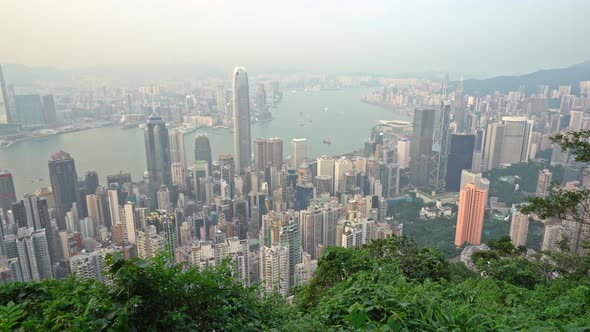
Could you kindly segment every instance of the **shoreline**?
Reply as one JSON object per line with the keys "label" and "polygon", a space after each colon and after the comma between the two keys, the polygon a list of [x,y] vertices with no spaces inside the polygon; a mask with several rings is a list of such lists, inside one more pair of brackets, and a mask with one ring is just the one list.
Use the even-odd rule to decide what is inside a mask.
{"label": "shoreline", "polygon": [[[4,141],[8,144],[0,145],[0,149],[5,149],[11,147],[16,144],[27,141],[36,140],[43,140],[48,138],[52,136],[56,136],[64,134],[90,130],[115,125],[111,122],[103,122],[98,124],[87,126],[68,128],[51,133],[43,135],[37,135],[29,136],[12,140]],[[65,127],[70,127],[69,125]]]}

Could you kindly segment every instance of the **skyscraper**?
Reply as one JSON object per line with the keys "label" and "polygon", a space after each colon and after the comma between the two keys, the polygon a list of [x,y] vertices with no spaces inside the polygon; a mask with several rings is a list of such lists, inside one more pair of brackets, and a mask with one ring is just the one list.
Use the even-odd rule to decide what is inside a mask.
{"label": "skyscraper", "polygon": [[397,157],[399,165],[401,169],[405,169],[409,167],[410,163],[410,148],[411,144],[410,140],[406,138],[403,138],[398,140],[397,145]]}
{"label": "skyscraper", "polygon": [[8,96],[1,65],[0,66],[0,124],[6,124],[11,123],[11,116],[8,104]]}
{"label": "skyscraper", "polygon": [[424,186],[428,184],[430,165],[432,150],[434,128],[435,116],[435,111],[431,109],[424,110],[422,109],[417,109],[414,111],[413,122],[413,129],[412,142],[410,146],[410,163],[411,173],[410,182],[417,186]]}
{"label": "skyscraper", "polygon": [[152,209],[157,208],[157,192],[162,185],[172,189],[171,161],[170,157],[169,138],[168,131],[164,122],[158,114],[152,113],[149,118],[145,130],[145,145],[146,151],[150,204]]}
{"label": "skyscraper", "polygon": [[308,142],[306,138],[294,138],[291,142],[291,168],[297,169],[308,155]]}
{"label": "skyscraper", "polygon": [[226,90],[224,85],[220,85],[216,87],[216,101],[217,111],[223,114],[226,110],[226,103],[227,105],[226,96]]}
{"label": "skyscraper", "polygon": [[503,141],[502,145],[501,162],[502,165],[509,165],[521,162],[527,162],[529,158],[530,152],[531,138],[533,126],[533,121],[525,117],[504,116],[502,120],[505,126]]}
{"label": "skyscraper", "polygon": [[5,237],[4,244],[7,258],[18,258],[23,281],[39,281],[44,279],[53,277],[53,273],[46,234],[44,229],[36,231],[32,228],[20,228],[17,234],[10,234]]}
{"label": "skyscraper", "polygon": [[475,184],[471,183],[466,185],[460,192],[455,241],[457,247],[461,246],[466,242],[472,245],[479,245],[481,240],[486,202],[487,190],[478,188]]}
{"label": "skyscraper", "polygon": [[16,202],[16,196],[14,184],[12,175],[9,171],[0,170],[0,209],[2,209],[4,213],[11,209],[11,204]]}
{"label": "skyscraper", "polygon": [[257,138],[254,143],[254,167],[255,169],[260,171],[265,169],[268,163],[268,160],[266,152],[266,141],[267,143],[266,139],[262,138]]}
{"label": "skyscraper", "polygon": [[57,122],[56,106],[55,105],[54,96],[52,95],[46,95],[42,97],[42,108],[43,118],[45,122],[48,126],[54,126]]}
{"label": "skyscraper", "polygon": [[85,173],[85,181],[86,193],[89,194],[94,194],[96,193],[96,189],[99,185],[99,180],[98,173],[94,170],[90,170]]}
{"label": "skyscraper", "polygon": [[266,140],[266,157],[267,163],[273,165],[277,166],[277,169],[280,169],[283,163],[283,143],[282,139],[278,138],[270,138]]}
{"label": "skyscraper", "polygon": [[223,154],[219,156],[219,166],[221,174],[221,179],[225,181],[229,185],[230,191],[230,197],[233,197],[235,186],[234,188],[235,183],[234,179],[235,175],[235,164],[233,156],[230,154]]}
{"label": "skyscraper", "polygon": [[171,159],[171,163],[181,163],[185,167],[185,160],[184,137],[184,133],[177,129],[173,129],[173,130],[169,132],[170,151]]}
{"label": "skyscraper", "polygon": [[552,178],[552,172],[547,169],[544,169],[539,171],[537,186],[536,191],[536,196],[539,197],[544,198],[548,197],[549,193],[549,189],[551,184]]}
{"label": "skyscraper", "polygon": [[200,134],[195,137],[195,161],[199,161],[202,160],[207,162],[207,165],[209,174],[212,174],[212,156],[210,142],[208,136]]}
{"label": "skyscraper", "polygon": [[60,230],[65,230],[66,226],[65,219],[66,213],[72,209],[72,204],[80,201],[78,186],[78,178],[74,160],[69,153],[60,150],[51,156],[48,162],[50,181],[54,199],[56,211],[56,218]]}
{"label": "skyscraper", "polygon": [[28,95],[15,95],[14,98],[16,110],[18,115],[19,123],[24,126],[31,126],[35,127],[40,126],[45,126],[45,121],[43,115],[41,99],[40,95],[36,94],[32,94]]}
{"label": "skyscraper", "polygon": [[461,80],[455,91],[454,108],[454,120],[457,126],[457,131],[462,133],[465,129],[465,110],[463,96],[464,93],[463,80]]}
{"label": "skyscraper", "polygon": [[451,144],[447,167],[445,186],[445,190],[449,192],[458,192],[460,189],[461,174],[463,170],[470,170],[472,166],[475,136],[468,134],[453,134],[451,137]]}
{"label": "skyscraper", "polygon": [[486,136],[484,145],[483,158],[483,162],[482,171],[487,171],[499,168],[500,166],[502,154],[504,139],[505,125],[497,123],[488,124],[486,132]]}
{"label": "skyscraper", "polygon": [[529,215],[524,214],[516,210],[512,215],[510,230],[509,234],[511,239],[512,244],[517,247],[520,246],[526,246],[528,232],[529,220]]}
{"label": "skyscraper", "polygon": [[248,77],[244,67],[236,67],[234,71],[233,80],[233,110],[234,132],[234,145],[236,161],[236,172],[241,173],[250,165],[251,157],[251,148],[252,142],[251,138],[250,107]]}

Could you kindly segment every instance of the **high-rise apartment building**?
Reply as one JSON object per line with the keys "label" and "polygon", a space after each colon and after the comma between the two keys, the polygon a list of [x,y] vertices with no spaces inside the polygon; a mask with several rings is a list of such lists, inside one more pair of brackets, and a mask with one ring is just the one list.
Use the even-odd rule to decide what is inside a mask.
{"label": "high-rise apartment building", "polygon": [[467,184],[472,183],[474,183],[478,188],[488,190],[489,192],[489,180],[485,178],[483,178],[481,173],[474,172],[466,170],[463,170],[461,174],[460,190],[465,188]]}
{"label": "high-rise apartment building", "polygon": [[172,170],[172,178],[173,184],[177,185],[180,190],[183,191],[186,189],[186,180],[185,169],[182,163],[177,162],[173,162],[171,166]]}
{"label": "high-rise apartment building", "polygon": [[538,197],[545,198],[549,196],[549,189],[551,185],[552,177],[552,172],[547,169],[544,169],[539,171],[537,186],[536,191],[536,196]]}
{"label": "high-rise apartment building", "polygon": [[296,169],[300,166],[303,161],[308,158],[308,142],[306,138],[294,138],[291,142],[291,168]]}
{"label": "high-rise apartment building", "polygon": [[288,245],[285,245],[280,243],[276,243],[269,246],[262,246],[260,250],[260,269],[261,289],[263,293],[268,294],[275,292],[287,297],[290,287],[290,276],[289,265],[290,261]]}
{"label": "high-rise apartment building", "polygon": [[50,180],[56,211],[56,218],[60,230],[65,230],[66,228],[65,219],[66,213],[72,209],[72,204],[80,201],[78,186],[78,178],[74,159],[66,152],[62,151],[58,151],[50,157],[48,163]]}
{"label": "high-rise apartment building", "polygon": [[90,170],[85,173],[85,178],[84,182],[85,182],[86,193],[89,194],[96,194],[96,189],[99,185],[99,178],[98,173],[94,170]]}
{"label": "high-rise apartment building", "polygon": [[455,241],[457,247],[461,246],[466,242],[472,245],[479,245],[481,242],[485,209],[487,196],[487,190],[478,188],[475,184],[471,183],[465,186],[460,192]]}
{"label": "high-rise apartment building", "polygon": [[53,277],[53,273],[47,239],[44,229],[36,231],[32,228],[20,228],[17,234],[10,234],[5,236],[4,243],[7,258],[17,258],[20,266],[20,270],[22,274],[21,280],[25,281],[39,281],[44,279]]}
{"label": "high-rise apartment building", "polygon": [[250,164],[252,155],[251,148],[252,143],[251,136],[250,109],[249,89],[248,76],[243,67],[236,67],[233,76],[233,110],[234,132],[234,145],[236,161],[236,170],[238,174],[243,172]]}
{"label": "high-rise apartment building", "polygon": [[150,204],[152,209],[157,208],[157,192],[162,185],[172,189],[171,161],[170,156],[169,139],[168,130],[162,118],[157,113],[152,113],[149,118],[144,132],[147,163],[148,180]]}
{"label": "high-rise apartment building", "polygon": [[511,239],[512,244],[517,247],[520,246],[526,246],[527,240],[529,221],[529,215],[522,213],[516,210],[512,215],[510,230],[509,234]]}
{"label": "high-rise apartment building", "polygon": [[582,111],[571,111],[570,113],[570,117],[569,128],[573,130],[574,131],[579,131],[583,128],[582,127],[584,116],[584,112]]}
{"label": "high-rise apartment building", "polygon": [[413,127],[412,142],[410,146],[410,165],[411,171],[410,182],[417,186],[423,186],[427,185],[429,179],[432,150],[435,116],[435,111],[431,109],[417,109],[414,111],[413,122]]}
{"label": "high-rise apartment building", "polygon": [[71,257],[69,261],[73,275],[75,275],[77,279],[82,280],[95,279],[104,283],[108,281],[108,276],[105,271],[106,267],[105,258],[107,254],[115,252],[113,251],[115,250],[107,248],[88,253],[83,253]]}

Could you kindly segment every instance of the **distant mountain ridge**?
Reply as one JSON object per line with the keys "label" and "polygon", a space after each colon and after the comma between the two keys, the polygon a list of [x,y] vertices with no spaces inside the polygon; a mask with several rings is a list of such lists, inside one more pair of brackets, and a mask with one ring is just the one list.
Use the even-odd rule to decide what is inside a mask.
{"label": "distant mountain ridge", "polygon": [[[538,85],[548,85],[552,88],[556,88],[560,85],[573,85],[572,92],[577,93],[579,86],[576,84],[580,81],[590,80],[590,61],[577,64],[563,68],[540,70],[532,73],[516,76],[501,76],[485,79],[470,79],[464,81],[465,91],[470,94],[478,95],[493,94],[495,90],[504,93],[511,91],[518,91],[521,84],[525,86],[525,91],[529,94],[538,90]],[[458,81],[451,84],[456,85]]]}

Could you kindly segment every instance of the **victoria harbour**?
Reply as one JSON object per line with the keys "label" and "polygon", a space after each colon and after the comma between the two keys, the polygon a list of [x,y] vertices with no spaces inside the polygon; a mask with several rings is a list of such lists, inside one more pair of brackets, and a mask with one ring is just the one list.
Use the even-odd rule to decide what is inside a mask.
{"label": "victoria harbour", "polygon": [[[283,100],[273,112],[274,120],[252,123],[252,137],[279,137],[285,141],[284,154],[288,157],[290,140],[294,138],[303,137],[308,139],[310,157],[342,154],[358,150],[363,147],[358,143],[367,139],[373,126],[380,120],[408,120],[410,116],[362,102],[361,98],[372,90],[364,88],[338,90],[285,92]],[[47,163],[49,156],[59,150],[67,151],[75,159],[78,176],[82,176],[86,170],[95,169],[101,178],[120,172],[131,172],[134,181],[140,180],[144,173],[146,160],[143,129],[135,128],[123,130],[114,125],[100,128],[52,136],[39,140],[32,140],[16,143],[9,147],[0,150],[0,169],[8,169],[12,171],[17,192],[21,194],[34,191],[38,188],[49,186]],[[221,153],[233,153],[233,133],[227,128],[201,128],[184,136],[186,160],[191,162],[194,157],[194,136],[200,133],[208,134],[214,159]],[[323,143],[328,138],[331,144]]]}

